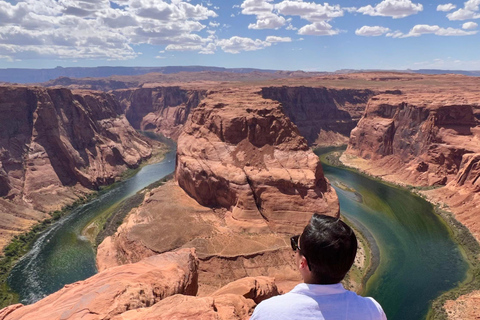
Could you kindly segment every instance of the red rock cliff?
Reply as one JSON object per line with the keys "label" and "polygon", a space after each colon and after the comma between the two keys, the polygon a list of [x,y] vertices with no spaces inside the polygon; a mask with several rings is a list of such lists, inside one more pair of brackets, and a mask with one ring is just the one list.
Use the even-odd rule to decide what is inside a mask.
{"label": "red rock cliff", "polygon": [[363,112],[369,99],[374,93],[370,90],[342,89],[329,89],[322,87],[317,88],[313,87],[272,87],[262,88],[262,97],[278,101],[282,104],[283,109],[286,114],[297,126],[301,135],[306,138],[309,144],[321,145],[347,144],[351,130],[355,127]]}
{"label": "red rock cliff", "polygon": [[8,116],[0,117],[0,194],[1,235],[6,235],[24,230],[34,222],[43,218],[45,214],[36,210],[46,212],[60,208],[65,204],[73,201],[88,189],[113,182],[118,175],[129,167],[135,167],[142,159],[151,156],[152,146],[131,127],[125,117],[121,115],[121,107],[109,94],[83,91],[73,92],[67,89],[48,89],[36,87],[0,87],[0,113]]}
{"label": "red rock cliff", "polygon": [[335,193],[325,178],[318,158],[309,148],[306,141],[299,133],[295,125],[285,116],[279,103],[264,99],[252,89],[233,89],[227,90],[211,91],[201,105],[193,110],[183,132],[178,139],[177,162],[175,176],[180,186],[202,205],[225,208],[230,211],[232,219],[244,223],[253,223],[256,227],[267,226],[272,230],[291,232],[293,226],[304,226],[314,211],[335,216],[339,214],[338,201]]}
{"label": "red rock cliff", "polygon": [[120,103],[128,120],[135,129],[144,130],[154,130],[168,137],[176,139],[181,132],[182,126],[185,122],[192,108],[194,108],[199,104],[205,93],[203,90],[186,90],[179,87],[158,87],[154,88],[147,88],[131,89],[114,91],[113,93]]}

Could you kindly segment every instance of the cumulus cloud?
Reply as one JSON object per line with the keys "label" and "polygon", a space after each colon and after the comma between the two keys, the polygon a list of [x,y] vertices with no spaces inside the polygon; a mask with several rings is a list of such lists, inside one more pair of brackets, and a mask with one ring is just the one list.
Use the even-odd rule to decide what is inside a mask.
{"label": "cumulus cloud", "polygon": [[478,24],[474,22],[467,22],[462,25],[462,29],[469,30],[477,28]]}
{"label": "cumulus cloud", "polygon": [[438,5],[437,7],[437,11],[441,11],[446,12],[450,11],[456,8],[456,5],[449,3],[448,4]]}
{"label": "cumulus cloud", "polygon": [[316,22],[312,24],[307,25],[299,29],[298,34],[303,35],[335,35],[339,33],[341,31],[333,29],[331,25],[324,21],[320,21],[322,22]]}
{"label": "cumulus cloud", "polygon": [[274,5],[270,3],[273,0],[245,0],[240,6],[242,9],[242,14],[247,15],[255,15],[257,19],[256,23],[253,23],[248,26],[249,29],[277,29],[283,26],[286,22],[285,18],[274,13],[273,14]]}
{"label": "cumulus cloud", "polygon": [[468,31],[460,29],[452,28],[451,27],[445,28],[440,27],[437,25],[428,25],[423,24],[415,26],[410,30],[408,34],[403,34],[399,33],[387,35],[393,37],[398,38],[417,37],[426,34],[432,34],[440,36],[464,36],[473,35],[477,33],[477,31]]}
{"label": "cumulus cloud", "polygon": [[361,36],[380,36],[389,32],[390,30],[389,28],[378,26],[364,26],[354,32],[356,33],[354,34]]}
{"label": "cumulus cloud", "polygon": [[273,42],[271,43],[282,42],[290,42],[293,40],[289,37],[285,37],[271,36],[267,36],[266,39],[267,42]]}
{"label": "cumulus cloud", "polygon": [[147,0],[19,0],[12,4],[4,0],[0,0],[0,37],[1,41],[0,56],[13,60],[35,58],[64,59],[130,59],[139,55],[132,47],[139,44],[161,44],[167,46],[171,45],[168,50],[195,50],[206,52],[213,38],[200,36],[199,32],[205,29],[209,19],[217,17],[216,13],[207,6],[192,3],[188,0],[153,1]]}
{"label": "cumulus cloud", "polygon": [[229,39],[222,39],[216,42],[216,45],[220,47],[224,51],[230,53],[236,54],[242,51],[253,51],[263,49],[266,47],[271,46],[272,42],[264,41],[258,39],[254,40],[250,38],[240,37],[238,36],[234,36]]}
{"label": "cumulus cloud", "polygon": [[417,13],[423,10],[423,5],[419,3],[416,4],[409,0],[384,0],[378,4],[374,7],[370,5],[365,6],[358,9],[357,12],[361,13],[365,15],[376,16],[386,16],[394,18],[403,18]]}
{"label": "cumulus cloud", "polygon": [[451,13],[447,14],[447,18],[450,20],[461,20],[476,19],[480,18],[479,8],[480,2],[480,0],[469,0],[464,3],[464,8],[462,8],[458,10]]}
{"label": "cumulus cloud", "polygon": [[344,12],[339,5],[330,6],[327,2],[324,5],[313,2],[294,1],[286,0],[279,3],[274,6],[278,13],[284,15],[299,16],[304,19],[313,22],[333,19],[334,18],[343,16]]}

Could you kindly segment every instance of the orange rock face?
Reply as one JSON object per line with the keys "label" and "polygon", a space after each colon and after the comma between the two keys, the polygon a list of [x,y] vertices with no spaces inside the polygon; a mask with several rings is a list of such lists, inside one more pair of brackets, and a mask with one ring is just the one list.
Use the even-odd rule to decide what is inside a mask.
{"label": "orange rock face", "polygon": [[108,269],[86,280],[69,285],[32,305],[25,306],[18,304],[0,310],[0,320],[31,319],[45,320],[58,319],[72,320],[77,319],[105,320],[110,319],[124,320],[167,319],[205,319],[238,320],[248,319],[257,303],[279,293],[273,278],[263,277],[241,279],[205,297],[196,297],[198,273],[198,260],[193,249],[182,249],[177,251],[149,257],[137,263]]}
{"label": "orange rock face", "polygon": [[194,253],[190,248],[178,251],[150,257],[138,263],[112,268],[83,281],[68,285],[55,293],[31,305],[26,306],[14,305],[0,311],[0,320],[26,319],[48,320],[55,319],[109,319],[128,310],[149,307],[165,298],[178,293],[189,295],[195,295],[197,290],[197,271],[198,261]]}
{"label": "orange rock face", "polygon": [[64,205],[72,202],[90,189],[113,182],[118,175],[129,167],[135,167],[142,159],[151,156],[152,145],[139,135],[128,123],[125,117],[120,115],[121,108],[111,95],[95,92],[78,91],[73,93],[66,89],[47,89],[35,87],[0,87],[0,113],[10,115],[0,119],[0,197],[0,220],[1,245],[5,245],[5,239],[14,233],[24,230],[36,221],[46,217],[44,212],[60,209]]}
{"label": "orange rock face", "polygon": [[313,212],[337,216],[339,212],[337,196],[324,176],[318,157],[310,150],[305,139],[299,135],[297,128],[284,114],[278,102],[263,100],[255,89],[241,89],[223,90],[209,92],[202,104],[193,110],[178,141],[177,154],[177,163],[175,175],[179,185],[192,197],[201,204],[211,207],[219,207],[228,209],[227,217],[231,227],[240,230],[261,232],[267,230],[286,232],[301,228],[306,225]]}

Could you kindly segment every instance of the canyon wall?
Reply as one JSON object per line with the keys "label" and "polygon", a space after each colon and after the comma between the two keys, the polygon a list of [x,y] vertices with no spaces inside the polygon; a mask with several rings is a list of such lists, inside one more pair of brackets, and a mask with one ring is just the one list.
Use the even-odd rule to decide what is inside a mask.
{"label": "canyon wall", "polygon": [[79,197],[100,186],[114,182],[116,177],[128,168],[132,168],[151,155],[153,142],[149,142],[135,131],[121,113],[121,107],[111,95],[97,92],[79,91],[73,92],[67,89],[48,89],[36,87],[0,87],[0,113],[6,116],[0,118],[0,194],[0,244],[3,246],[11,235],[25,230],[34,223],[46,217],[46,212],[60,209],[63,205],[71,203]]}
{"label": "canyon wall", "polygon": [[138,130],[153,130],[166,136],[174,139],[178,138],[183,125],[186,121],[191,109],[196,107],[205,94],[205,90],[188,90],[177,87],[165,87],[143,88],[112,91],[114,95],[121,105],[124,113],[132,126]]}
{"label": "canyon wall", "polygon": [[263,87],[261,93],[264,98],[279,101],[282,105],[284,112],[298,128],[301,135],[306,138],[310,145],[342,145],[347,144],[351,130],[355,127],[363,112],[370,97],[374,95],[374,92],[370,90],[350,89],[329,89],[322,87],[290,87],[285,86],[281,87]]}

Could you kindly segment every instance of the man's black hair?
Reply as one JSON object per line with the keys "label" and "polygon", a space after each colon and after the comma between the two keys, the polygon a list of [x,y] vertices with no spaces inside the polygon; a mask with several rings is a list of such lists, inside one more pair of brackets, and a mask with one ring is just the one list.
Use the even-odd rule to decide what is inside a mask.
{"label": "man's black hair", "polygon": [[301,254],[306,257],[313,275],[314,284],[332,284],[339,283],[345,276],[353,264],[356,255],[357,247],[357,240],[353,230],[340,219],[315,213],[301,235],[300,240]]}

